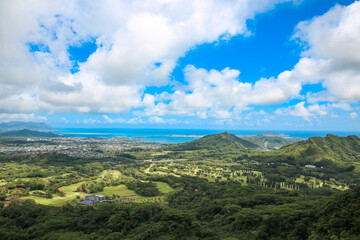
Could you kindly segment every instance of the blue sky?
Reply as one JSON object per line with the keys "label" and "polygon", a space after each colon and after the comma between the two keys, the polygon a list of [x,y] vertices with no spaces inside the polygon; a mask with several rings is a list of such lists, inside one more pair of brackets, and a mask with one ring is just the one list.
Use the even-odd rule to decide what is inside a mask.
{"label": "blue sky", "polygon": [[1,21],[9,23],[0,30],[5,37],[1,39],[0,121],[20,120],[45,122],[56,127],[187,128],[253,129],[288,130],[360,130],[360,2],[344,0],[317,0],[289,1],[285,0],[173,1],[147,1],[141,6],[124,1],[87,2],[84,7],[80,1],[55,1],[51,4],[42,1],[28,5],[15,1],[1,2],[3,12]]}

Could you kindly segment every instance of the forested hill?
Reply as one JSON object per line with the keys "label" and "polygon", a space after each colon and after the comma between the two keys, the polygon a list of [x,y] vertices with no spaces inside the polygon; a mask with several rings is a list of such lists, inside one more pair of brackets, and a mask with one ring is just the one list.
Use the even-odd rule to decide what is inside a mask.
{"label": "forested hill", "polygon": [[225,133],[208,135],[202,138],[189,142],[173,145],[169,147],[170,150],[181,151],[196,150],[209,149],[207,150],[216,149],[236,148],[239,150],[244,150],[255,149],[259,148],[259,146],[249,141],[240,138],[234,135],[227,132],[223,132]]}
{"label": "forested hill", "polygon": [[11,122],[1,123],[0,124],[0,131],[12,131],[26,129],[40,131],[47,131],[52,130],[52,127],[44,123],[32,122],[13,121],[9,121]]}
{"label": "forested hill", "polygon": [[320,161],[320,160],[329,159],[339,163],[354,162],[360,163],[360,138],[354,135],[352,135],[345,137],[341,137],[329,134],[325,137],[312,137],[305,141],[298,142],[287,146],[282,147],[280,150],[276,151],[286,155],[290,155],[297,159],[301,159],[313,163]]}
{"label": "forested hill", "polygon": [[62,136],[53,133],[47,132],[42,132],[25,129],[21,130],[19,130],[3,132],[0,133],[0,136],[11,137],[60,137]]}

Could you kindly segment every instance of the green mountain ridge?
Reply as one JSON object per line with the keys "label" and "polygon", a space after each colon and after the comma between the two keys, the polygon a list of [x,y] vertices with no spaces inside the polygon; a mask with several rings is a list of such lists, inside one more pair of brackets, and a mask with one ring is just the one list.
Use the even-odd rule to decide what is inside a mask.
{"label": "green mountain ridge", "polygon": [[0,131],[10,131],[21,130],[25,129],[39,131],[47,131],[52,130],[52,127],[44,123],[32,122],[13,121],[9,121],[11,122],[6,122],[0,123]]}
{"label": "green mountain ridge", "polygon": [[0,133],[0,136],[7,137],[60,137],[62,136],[53,133],[47,132],[42,132],[25,129],[23,129],[21,130],[9,131]]}
{"label": "green mountain ridge", "polygon": [[293,156],[297,160],[314,164],[327,159],[335,162],[342,163],[351,163],[353,162],[360,163],[360,138],[354,135],[352,135],[345,137],[341,137],[329,134],[325,137],[312,137],[307,140],[291,144],[283,147],[277,151],[285,155]]}
{"label": "green mountain ridge", "polygon": [[248,151],[251,149],[257,149],[261,147],[251,142],[236,136],[227,132],[217,134],[212,134],[190,142],[182,143],[173,145],[169,147],[170,150],[181,151],[201,150],[205,149],[209,150],[226,148],[233,147],[244,150]]}

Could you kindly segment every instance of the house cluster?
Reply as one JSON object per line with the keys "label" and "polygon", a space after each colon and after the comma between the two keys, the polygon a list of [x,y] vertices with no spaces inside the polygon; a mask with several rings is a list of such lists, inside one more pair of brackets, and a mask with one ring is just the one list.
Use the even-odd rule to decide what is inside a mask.
{"label": "house cluster", "polygon": [[[102,152],[122,152],[128,149],[135,148],[150,149],[154,149],[162,147],[162,144],[145,142],[123,138],[121,137],[105,139],[99,138],[83,138],[61,137],[55,138],[25,138],[26,142],[20,142],[15,139],[13,142],[5,143],[0,145],[0,153],[7,154],[25,153],[30,154],[37,154],[53,152],[65,154],[71,157],[94,158],[112,158],[113,156]],[[97,151],[95,150],[102,149],[103,151]]]}
{"label": "house cluster", "polygon": [[81,201],[77,203],[83,205],[93,206],[100,203],[105,202],[118,202],[109,197],[104,195],[90,195],[92,196],[87,196]]}

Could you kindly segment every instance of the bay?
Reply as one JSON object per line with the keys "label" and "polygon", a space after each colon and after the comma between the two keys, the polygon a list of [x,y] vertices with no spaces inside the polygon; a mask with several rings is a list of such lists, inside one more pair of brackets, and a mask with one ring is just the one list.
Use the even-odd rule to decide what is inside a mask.
{"label": "bay", "polygon": [[[164,143],[169,144],[180,143],[194,140],[206,135],[220,133],[227,131],[236,135],[256,135],[265,132],[265,130],[243,130],[211,129],[168,129],[160,128],[162,129],[148,128],[59,128],[52,131],[52,132],[66,136],[79,137],[90,137],[105,138],[124,137],[135,140],[140,140],[150,142]],[[278,130],[274,130],[271,132],[282,133],[289,137],[294,137],[307,138],[315,136],[324,137],[329,133],[339,136],[355,135],[360,136],[360,131],[300,131]]]}

